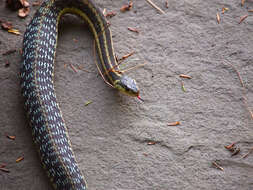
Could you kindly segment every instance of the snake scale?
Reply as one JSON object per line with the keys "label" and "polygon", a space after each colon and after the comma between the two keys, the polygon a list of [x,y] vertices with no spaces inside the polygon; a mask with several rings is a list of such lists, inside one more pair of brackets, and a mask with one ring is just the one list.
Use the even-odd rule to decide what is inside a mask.
{"label": "snake scale", "polygon": [[100,9],[96,6],[92,0],[46,0],[41,5],[28,26],[24,36],[23,45],[23,60],[21,66],[21,88],[24,99],[25,106],[32,132],[33,139],[41,158],[41,162],[47,173],[54,188],[58,190],[83,190],[87,189],[87,185],[81,171],[78,166],[72,149],[67,130],[59,105],[58,105],[53,82],[54,74],[54,63],[57,45],[58,25],[60,18],[63,14],[69,13],[77,15],[87,22],[96,42],[97,50],[100,60],[102,70],[110,84],[116,89],[131,96],[139,97],[139,90],[134,80],[120,73],[116,72],[115,68],[116,62],[110,29],[105,18]]}

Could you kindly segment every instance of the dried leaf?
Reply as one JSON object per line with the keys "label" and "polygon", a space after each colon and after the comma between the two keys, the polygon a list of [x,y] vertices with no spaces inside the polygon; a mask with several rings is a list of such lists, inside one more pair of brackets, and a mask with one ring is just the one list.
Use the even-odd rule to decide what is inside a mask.
{"label": "dried leaf", "polygon": [[7,135],[6,137],[12,140],[15,140],[16,136]]}
{"label": "dried leaf", "polygon": [[157,143],[155,141],[151,141],[146,144],[150,145],[155,145]]}
{"label": "dried leaf", "polygon": [[116,15],[116,14],[117,13],[112,11],[107,13],[106,12],[105,17],[110,18]]}
{"label": "dried leaf", "polygon": [[128,27],[128,30],[134,32],[138,33],[140,32],[136,29],[131,27]]}
{"label": "dried leaf", "polygon": [[244,6],[245,0],[241,0],[241,6]]}
{"label": "dried leaf", "polygon": [[150,0],[146,0],[150,5],[158,11],[163,14],[165,14],[165,12],[155,4]]}
{"label": "dried leaf", "polygon": [[11,29],[7,31],[10,33],[12,33],[18,35],[22,34],[18,31],[20,30],[15,29]]}
{"label": "dried leaf", "polygon": [[134,54],[136,52],[132,52],[123,56],[121,56],[123,57],[117,60],[120,61],[121,61],[126,59]]}
{"label": "dried leaf", "polygon": [[182,78],[192,79],[192,77],[188,75],[180,74],[179,76]]}
{"label": "dried leaf", "polygon": [[123,5],[120,9],[121,13],[122,12],[128,11],[132,9],[133,3],[134,2],[130,1],[129,4],[125,5]]}
{"label": "dried leaf", "polygon": [[232,144],[225,146],[224,147],[229,150],[234,147],[235,143],[232,143]]}
{"label": "dried leaf", "polygon": [[20,10],[19,8],[18,15],[19,17],[24,18],[27,16],[28,16],[29,12],[30,12],[29,8],[21,8]]}
{"label": "dried leaf", "polygon": [[246,158],[247,156],[253,152],[253,146],[246,155],[245,153],[245,155],[241,158]]}
{"label": "dried leaf", "polygon": [[11,25],[13,24],[7,21],[6,22],[2,21],[1,26],[4,30],[8,30],[12,29],[13,26]]}
{"label": "dried leaf", "polygon": [[87,106],[93,102],[91,101],[87,101],[85,104],[85,106]]}
{"label": "dried leaf", "polygon": [[77,71],[75,67],[71,64],[70,65],[70,66],[75,73],[77,73]]}
{"label": "dried leaf", "polygon": [[17,163],[23,160],[24,159],[23,155],[21,158],[20,156],[17,160],[16,158],[16,163]]}
{"label": "dried leaf", "polygon": [[248,16],[249,15],[245,15],[241,17],[239,23],[240,25]]}
{"label": "dried leaf", "polygon": [[228,8],[224,7],[222,9],[222,13],[223,15],[226,11],[230,10]]}
{"label": "dried leaf", "polygon": [[168,0],[166,0],[165,5],[166,8],[169,8],[168,4]]}
{"label": "dried leaf", "polygon": [[86,69],[82,68],[84,67],[79,65],[76,67],[80,70],[90,73],[91,73],[93,72]]}
{"label": "dried leaf", "polygon": [[180,122],[178,120],[177,122],[169,123],[168,122],[168,126],[175,126],[180,125]]}
{"label": "dried leaf", "polygon": [[218,12],[216,15],[217,23],[220,24],[220,16]]}

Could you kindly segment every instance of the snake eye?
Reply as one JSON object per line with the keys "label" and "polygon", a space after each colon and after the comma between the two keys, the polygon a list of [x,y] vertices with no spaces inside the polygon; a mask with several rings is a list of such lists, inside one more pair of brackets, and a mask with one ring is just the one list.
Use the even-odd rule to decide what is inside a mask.
{"label": "snake eye", "polygon": [[128,92],[131,90],[126,86],[125,85],[125,90]]}
{"label": "snake eye", "polygon": [[138,88],[136,84],[135,80],[134,80],[131,78],[126,76],[122,76],[121,80],[120,78],[120,83],[125,92],[126,93],[132,96],[137,96],[139,92]]}
{"label": "snake eye", "polygon": [[135,80],[132,79],[126,76],[122,76],[119,80],[116,80],[114,84],[115,88],[122,92],[123,93],[124,93],[131,96],[138,96],[139,94],[139,90],[136,84]]}

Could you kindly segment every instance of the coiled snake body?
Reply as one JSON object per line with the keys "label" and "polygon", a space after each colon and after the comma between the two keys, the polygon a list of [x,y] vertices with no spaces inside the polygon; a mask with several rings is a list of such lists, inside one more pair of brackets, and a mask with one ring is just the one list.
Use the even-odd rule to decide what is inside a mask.
{"label": "coiled snake body", "polygon": [[113,50],[111,35],[109,28],[105,19],[99,8],[90,0],[46,0],[37,11],[29,25],[24,36],[23,45],[23,59],[21,67],[21,87],[25,102],[25,106],[32,131],[32,135],[40,156],[43,167],[45,168],[54,188],[58,190],[82,190],[87,189],[87,185],[75,159],[64,121],[56,98],[53,81],[54,69],[54,62],[57,43],[58,23],[61,16],[66,13],[72,13],[78,15],[87,22],[94,36],[96,42],[98,54],[100,59],[101,67],[111,85],[120,91],[129,95],[139,97],[139,91],[134,80],[126,76],[120,74],[115,71],[115,66],[116,62]]}

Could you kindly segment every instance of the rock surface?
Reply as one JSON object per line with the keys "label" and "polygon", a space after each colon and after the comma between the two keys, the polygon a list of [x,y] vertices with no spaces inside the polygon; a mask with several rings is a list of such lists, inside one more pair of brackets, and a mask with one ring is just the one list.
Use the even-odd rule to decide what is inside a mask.
{"label": "rock surface", "polygon": [[[253,9],[253,2],[247,1],[242,8],[240,0],[180,0],[169,0],[169,9],[165,8],[165,0],[153,1],[166,12],[161,15],[144,0],[134,1],[133,10],[122,14],[118,9],[128,1],[109,1],[96,0],[99,6],[109,11],[116,11],[117,15],[110,19],[116,55],[120,57],[132,51],[137,52],[123,63],[122,68],[127,68],[146,62],[146,66],[130,71],[129,75],[137,80],[145,103],[122,95],[105,85],[98,74],[93,60],[92,37],[87,28],[77,17],[67,15],[61,20],[55,72],[55,86],[59,103],[69,130],[70,137],[77,160],[91,190],[179,190],[183,189],[192,190],[200,189],[213,190],[253,190],[253,153],[246,158],[242,158],[253,146],[253,121],[243,101],[243,96],[247,97],[248,108],[253,110],[253,16],[247,9]],[[22,49],[22,35],[17,36],[0,29],[0,163],[6,163],[10,173],[0,172],[0,190],[27,190],[31,189],[42,190],[50,190],[51,186],[40,164],[25,114],[19,84],[19,69],[21,57],[18,51],[10,55],[1,55],[9,49]],[[0,19],[9,21],[23,34],[37,7],[31,7],[31,14],[25,19],[18,18],[16,13],[6,9],[4,0],[0,0]],[[241,149],[240,153],[232,157],[230,152],[223,147],[234,142]],[[82,67],[92,72],[79,71],[75,72],[64,64]],[[237,73],[230,64],[234,66],[240,74],[245,86],[241,86]],[[215,160],[224,170],[223,172],[211,165]],[[181,126],[168,126],[166,124],[180,120]],[[180,73],[192,76],[191,80],[179,78]],[[127,27],[138,28],[139,34],[128,31]],[[16,140],[9,140],[5,135],[16,135]],[[250,15],[239,25],[240,16]],[[222,21],[217,24],[216,15],[218,11]],[[24,156],[24,160],[18,163],[14,161],[20,156]],[[220,14],[223,6],[229,9],[225,14]],[[182,91],[181,82],[182,80],[186,91]],[[10,64],[9,68],[5,66],[7,60]],[[86,107],[86,101],[93,101]],[[155,141],[154,145],[147,144]]]}

